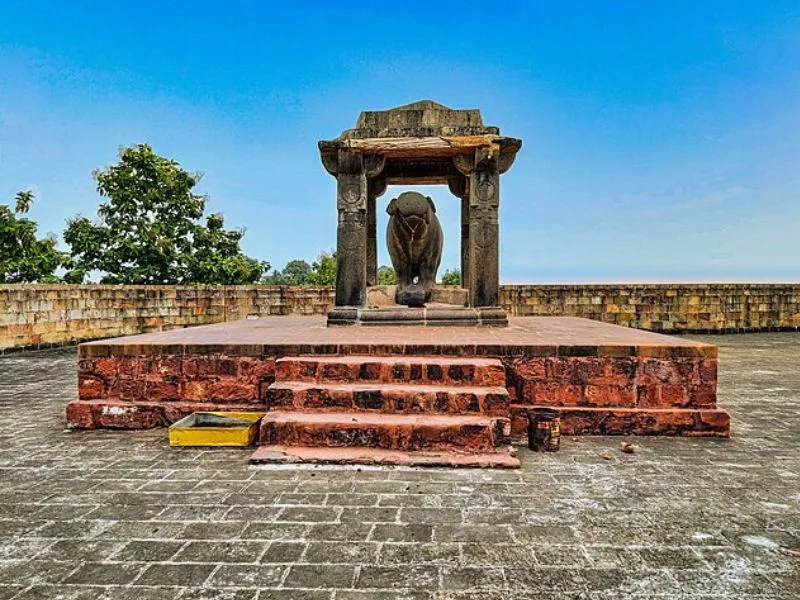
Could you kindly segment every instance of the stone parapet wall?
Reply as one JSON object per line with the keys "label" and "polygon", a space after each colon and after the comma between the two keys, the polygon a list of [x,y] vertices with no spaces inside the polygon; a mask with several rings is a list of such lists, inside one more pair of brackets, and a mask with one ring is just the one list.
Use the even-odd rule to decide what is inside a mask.
{"label": "stone parapet wall", "polygon": [[572,316],[588,318],[614,324],[665,333],[727,333],[787,329],[800,330],[800,283],[788,284],[737,284],[711,283],[707,284],[617,284],[595,285],[506,285],[501,288],[501,303],[511,316]]}
{"label": "stone parapet wall", "polygon": [[[51,285],[0,285],[0,351],[74,343],[82,341],[242,319],[250,315],[262,316],[295,314],[325,315],[333,304],[334,289],[329,287],[245,286],[165,286]],[[800,284],[622,284],[618,285],[508,285],[501,288],[501,302],[511,316],[579,316],[615,324],[669,333],[688,332],[734,332],[800,328]]]}
{"label": "stone parapet wall", "polygon": [[297,314],[308,315],[324,315],[333,302],[333,289],[328,287],[246,286],[198,286],[138,285],[122,286],[100,285],[1,285],[0,290],[0,350],[67,344],[89,340],[150,332],[243,319],[250,315],[264,316]]}

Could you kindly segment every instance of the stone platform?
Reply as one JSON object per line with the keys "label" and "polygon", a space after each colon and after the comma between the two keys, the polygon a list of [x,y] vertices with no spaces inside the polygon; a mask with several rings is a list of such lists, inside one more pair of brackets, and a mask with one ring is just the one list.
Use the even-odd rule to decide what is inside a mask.
{"label": "stone platform", "polygon": [[[561,413],[564,435],[612,434],[728,436],[729,414],[716,406],[717,348],[711,345],[577,318],[563,317],[511,318],[506,328],[403,327],[327,328],[323,317],[272,317],[91,342],[79,346],[79,398],[67,404],[67,422],[74,428],[146,428],[167,425],[197,410],[266,410],[260,433],[265,452],[281,452],[284,447],[306,448],[294,455],[320,456],[314,448],[340,447],[365,462],[359,448],[381,448],[374,462],[403,462],[404,452],[507,454],[508,435],[524,436],[527,410],[537,406],[553,407]],[[428,462],[442,462],[438,454]],[[289,454],[284,460],[301,460]]]}

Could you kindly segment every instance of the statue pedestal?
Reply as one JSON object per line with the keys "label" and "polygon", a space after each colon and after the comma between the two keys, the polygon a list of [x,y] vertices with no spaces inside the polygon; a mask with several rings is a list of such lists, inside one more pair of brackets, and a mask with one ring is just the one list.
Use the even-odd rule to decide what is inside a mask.
{"label": "statue pedestal", "polygon": [[328,314],[327,326],[472,326],[506,327],[508,323],[507,316],[502,307],[467,307],[468,291],[458,286],[438,286],[432,289],[431,300],[423,307],[408,307],[394,302],[397,285],[376,285],[367,288],[367,305],[363,307],[337,306]]}
{"label": "statue pedestal", "polygon": [[[431,291],[431,296],[427,306],[450,305],[457,307],[464,307],[468,305],[468,290],[454,285],[435,286]],[[375,308],[396,307],[400,306],[395,301],[397,289],[397,285],[376,285],[367,287],[367,298],[366,307],[371,308]]]}
{"label": "statue pedestal", "polygon": [[351,307],[336,307],[328,314],[327,325],[332,326],[466,326],[473,327],[480,326],[503,327],[508,325],[507,313],[500,307],[482,307],[474,308],[451,305],[432,305],[416,308],[395,305],[375,308]]}

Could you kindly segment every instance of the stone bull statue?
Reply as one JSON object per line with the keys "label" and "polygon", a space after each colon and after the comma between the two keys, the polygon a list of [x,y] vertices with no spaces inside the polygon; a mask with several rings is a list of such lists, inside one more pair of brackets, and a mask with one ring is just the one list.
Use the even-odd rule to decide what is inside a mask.
{"label": "stone bull statue", "polygon": [[397,276],[397,290],[395,300],[398,304],[410,306],[423,306],[430,298],[441,259],[443,246],[443,232],[437,217],[435,207],[432,199],[416,192],[405,192],[390,202],[386,211],[390,215],[387,231],[387,241],[389,253]]}

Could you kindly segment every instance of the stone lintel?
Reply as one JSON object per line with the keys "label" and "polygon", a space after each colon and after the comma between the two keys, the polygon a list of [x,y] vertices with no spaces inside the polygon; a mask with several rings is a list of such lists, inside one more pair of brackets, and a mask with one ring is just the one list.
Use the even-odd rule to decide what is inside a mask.
{"label": "stone lintel", "polygon": [[476,149],[485,148],[494,154],[512,158],[522,145],[521,140],[492,134],[466,136],[432,136],[352,139],[321,141],[318,144],[326,169],[330,172],[329,163],[334,163],[337,152],[343,150],[378,154],[387,158],[454,156],[461,154],[470,154]]}

